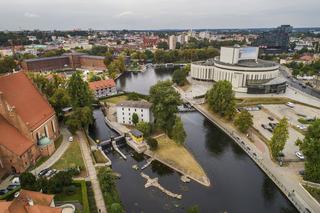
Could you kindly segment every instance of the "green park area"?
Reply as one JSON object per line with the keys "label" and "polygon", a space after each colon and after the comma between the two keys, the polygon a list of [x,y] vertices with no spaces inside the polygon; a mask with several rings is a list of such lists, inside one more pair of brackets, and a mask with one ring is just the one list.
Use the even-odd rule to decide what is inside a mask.
{"label": "green park area", "polygon": [[53,166],[53,168],[60,170],[62,170],[70,168],[80,167],[81,172],[80,175],[81,176],[85,176],[86,172],[84,163],[81,152],[80,145],[77,139],[75,137],[75,139],[70,145],[66,151],[62,156]]}
{"label": "green park area", "polygon": [[195,159],[192,154],[188,151],[186,147],[178,144],[164,134],[155,138],[158,142],[158,147],[153,153],[155,158],[169,166],[184,173],[186,175],[201,182],[207,178],[206,174],[199,163]]}
{"label": "green park area", "polygon": [[117,96],[109,98],[103,100],[103,102],[114,104],[117,104],[124,101],[128,100],[128,96],[126,95],[119,95],[121,96]]}

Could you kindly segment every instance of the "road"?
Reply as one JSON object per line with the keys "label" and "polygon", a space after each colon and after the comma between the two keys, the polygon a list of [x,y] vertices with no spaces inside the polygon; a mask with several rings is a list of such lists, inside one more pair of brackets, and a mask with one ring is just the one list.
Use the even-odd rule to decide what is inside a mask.
{"label": "road", "polygon": [[305,88],[302,86],[300,81],[293,78],[289,73],[289,69],[287,67],[281,66],[280,70],[281,74],[285,77],[287,81],[290,86],[299,90],[303,92],[313,96],[320,99],[320,91],[317,91],[312,88],[308,86],[305,87]]}

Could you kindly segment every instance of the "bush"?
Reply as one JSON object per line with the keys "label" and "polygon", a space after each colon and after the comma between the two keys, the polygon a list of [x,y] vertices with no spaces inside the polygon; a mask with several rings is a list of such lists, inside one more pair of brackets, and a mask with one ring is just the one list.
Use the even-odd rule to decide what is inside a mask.
{"label": "bush", "polygon": [[154,151],[155,150],[158,148],[158,141],[156,139],[152,138],[148,138],[147,140],[147,144],[150,146],[150,150]]}

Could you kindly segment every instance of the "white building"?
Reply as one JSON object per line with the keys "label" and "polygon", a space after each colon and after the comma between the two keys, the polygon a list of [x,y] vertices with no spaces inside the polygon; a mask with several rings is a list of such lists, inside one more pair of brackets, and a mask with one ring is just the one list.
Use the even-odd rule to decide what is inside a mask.
{"label": "white building", "polygon": [[284,92],[286,88],[286,83],[285,79],[279,77],[279,64],[270,61],[266,61],[258,59],[258,54],[259,48],[255,47],[244,47],[236,46],[234,47],[222,47],[220,57],[217,57],[204,61],[195,62],[191,64],[191,70],[190,74],[193,79],[211,81],[215,81],[226,80],[231,82],[233,89],[238,92],[259,93],[277,93]]}
{"label": "white building", "polygon": [[172,50],[176,49],[176,44],[177,40],[175,35],[171,35],[170,37],[169,35],[169,49]]}
{"label": "white building", "polygon": [[139,122],[141,121],[150,123],[153,122],[153,115],[151,111],[151,108],[152,104],[146,101],[125,101],[116,105],[117,117],[117,122],[120,123],[129,125],[133,125],[132,121],[132,117],[133,113],[137,114],[139,118]]}
{"label": "white building", "polygon": [[186,38],[187,36],[184,34],[180,34],[182,35],[178,35],[177,38],[177,42],[178,42],[182,45],[186,43],[187,43]]}
{"label": "white building", "polygon": [[109,96],[116,95],[117,93],[116,85],[113,79],[109,79],[107,80],[103,80],[91,82],[89,82],[89,88],[93,91],[96,98],[101,98]]}

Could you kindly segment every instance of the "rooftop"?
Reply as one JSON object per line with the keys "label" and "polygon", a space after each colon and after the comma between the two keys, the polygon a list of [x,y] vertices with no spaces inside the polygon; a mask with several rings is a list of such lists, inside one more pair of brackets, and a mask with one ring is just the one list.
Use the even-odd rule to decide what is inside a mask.
{"label": "rooftop", "polygon": [[151,108],[152,104],[146,101],[124,101],[119,103],[115,106],[120,107],[125,107],[140,108]]}
{"label": "rooftop", "polygon": [[38,90],[31,80],[30,80],[23,71],[18,73],[11,74],[1,77],[0,78],[0,91],[5,99],[11,107],[14,106],[16,112],[21,118],[29,127],[32,130],[38,127],[55,114],[55,112],[46,99]]}
{"label": "rooftop", "polygon": [[115,81],[112,79],[106,79],[108,80],[103,80],[91,82],[89,82],[89,85],[90,89],[95,90],[107,88],[114,87],[116,86]]}
{"label": "rooftop", "polygon": [[202,61],[194,62],[195,64],[207,66],[214,66],[214,64],[217,64],[231,66],[236,66],[252,68],[263,68],[277,66],[278,64],[274,62],[258,59],[257,61],[253,60],[240,60],[237,64],[233,64],[225,63],[220,61],[220,57],[217,57],[213,59],[209,59],[205,61]]}

